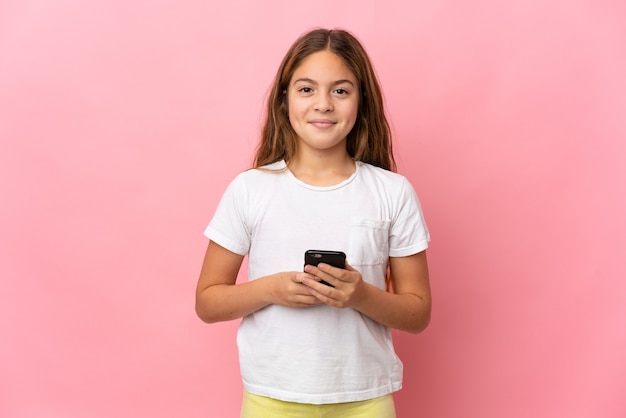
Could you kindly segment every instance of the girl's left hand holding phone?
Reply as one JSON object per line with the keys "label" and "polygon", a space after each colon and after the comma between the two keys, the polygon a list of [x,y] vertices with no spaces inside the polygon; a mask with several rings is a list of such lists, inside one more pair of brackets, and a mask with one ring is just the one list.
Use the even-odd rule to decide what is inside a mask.
{"label": "girl's left hand holding phone", "polygon": [[334,267],[324,263],[320,263],[317,267],[310,265],[305,266],[305,271],[329,283],[334,287],[328,286],[317,281],[306,279],[301,282],[306,285],[314,296],[324,303],[339,308],[355,307],[362,297],[367,284],[363,280],[361,274],[346,262],[346,268],[344,269]]}

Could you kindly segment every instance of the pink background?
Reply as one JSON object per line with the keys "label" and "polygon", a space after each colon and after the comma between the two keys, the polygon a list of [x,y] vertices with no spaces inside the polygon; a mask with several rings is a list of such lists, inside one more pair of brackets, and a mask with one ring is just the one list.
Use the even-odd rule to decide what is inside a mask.
{"label": "pink background", "polygon": [[399,417],[626,417],[626,256],[626,5],[625,1],[513,0],[395,2],[372,0],[299,2],[287,1],[54,1],[17,0],[0,2],[0,417],[236,417],[241,396],[235,341],[236,322],[205,326],[194,314],[194,287],[207,241],[202,234],[228,181],[250,164],[266,92],[281,58],[297,35],[315,26],[347,27],[363,41],[380,75],[393,127],[400,171],[412,181],[422,200],[433,238],[429,252],[435,305],[430,329],[418,336],[395,332],[397,348],[405,363],[405,388],[396,395]]}

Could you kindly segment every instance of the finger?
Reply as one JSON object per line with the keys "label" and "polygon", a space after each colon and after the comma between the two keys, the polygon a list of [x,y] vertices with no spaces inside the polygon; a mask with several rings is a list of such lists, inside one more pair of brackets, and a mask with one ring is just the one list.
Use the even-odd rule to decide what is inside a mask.
{"label": "finger", "polygon": [[[305,302],[309,306],[315,306],[325,303],[320,298],[321,293],[316,290],[312,287],[302,282],[302,285],[306,292],[306,296],[302,296],[301,300]],[[314,280],[310,280],[308,284],[314,285],[321,286]]]}
{"label": "finger", "polygon": [[[335,286],[342,282],[352,282],[353,280],[348,273],[350,271],[356,271],[350,266],[350,270],[339,268],[326,264],[319,263],[319,269],[322,273],[317,275]],[[326,278],[330,278],[330,280]]]}
{"label": "finger", "polygon": [[320,263],[317,267],[319,271],[336,278],[340,277],[346,269],[335,267],[331,265],[323,263]]}
{"label": "finger", "polygon": [[315,275],[306,272],[302,272],[302,273],[295,274],[292,278],[293,283],[302,284],[303,280],[308,279],[315,279]]}
{"label": "finger", "polygon": [[317,280],[307,280],[302,283],[307,286],[311,294],[323,302],[327,304],[333,304],[330,302],[334,301],[335,296],[334,295],[338,293],[334,286],[322,283]]}
{"label": "finger", "polygon": [[305,307],[310,306],[316,306],[322,304],[323,304],[323,302],[313,295],[309,294],[306,298],[303,298],[298,301],[298,305]]}
{"label": "finger", "polygon": [[332,296],[336,290],[328,286],[317,283],[313,283],[310,289],[313,296],[315,296],[321,303],[332,306],[340,307],[339,303]]}
{"label": "finger", "polygon": [[306,271],[308,277],[304,277],[303,279],[310,279],[314,280],[318,282],[321,280],[324,280],[330,277],[330,276],[326,274],[317,266],[318,267],[311,265],[306,265],[305,268],[305,273]]}
{"label": "finger", "polygon": [[329,274],[319,271],[317,275],[313,279],[322,285],[329,287],[334,288],[335,288],[338,282],[338,281],[335,277],[330,274]]}

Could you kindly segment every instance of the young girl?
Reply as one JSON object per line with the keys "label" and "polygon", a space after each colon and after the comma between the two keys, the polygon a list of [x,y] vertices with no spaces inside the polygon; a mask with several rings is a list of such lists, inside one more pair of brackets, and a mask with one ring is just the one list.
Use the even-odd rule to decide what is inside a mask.
{"label": "young girl", "polygon": [[[346,30],[317,30],[304,34],[291,47],[280,66],[268,99],[267,114],[254,168],[238,175],[227,189],[205,233],[210,240],[197,286],[196,312],[207,323],[242,318],[237,339],[244,393],[241,417],[374,417],[378,418],[395,417],[392,393],[401,388],[403,366],[393,349],[390,328],[419,333],[429,324],[431,301],[426,254],[429,236],[416,194],[406,178],[395,173],[390,131],[384,112],[381,90],[369,59],[361,44]],[[348,254],[344,269],[324,264],[303,266],[305,250],[339,250]],[[248,282],[235,284],[244,256],[248,256]]]}

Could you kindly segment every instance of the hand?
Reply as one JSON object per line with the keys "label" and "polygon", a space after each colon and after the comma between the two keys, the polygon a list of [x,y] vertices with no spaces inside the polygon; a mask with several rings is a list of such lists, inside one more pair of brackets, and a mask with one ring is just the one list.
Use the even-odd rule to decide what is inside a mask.
{"label": "hand", "polygon": [[[312,295],[322,302],[340,308],[355,307],[361,300],[364,296],[367,285],[363,280],[360,273],[347,263],[345,269],[337,268],[321,262],[317,267],[310,265],[305,266],[305,271],[314,277],[308,276],[304,277],[301,283],[309,288]],[[318,282],[323,280],[334,286],[334,288]]]}
{"label": "hand", "polygon": [[269,296],[271,303],[289,307],[298,308],[316,306],[323,303],[314,295],[309,287],[303,284],[304,281],[315,281],[314,276],[303,272],[282,272],[267,277]]}

